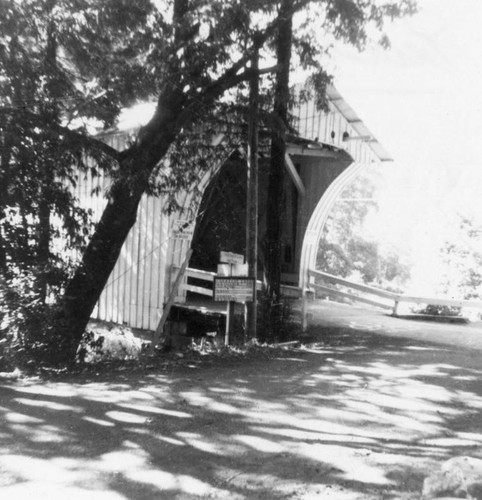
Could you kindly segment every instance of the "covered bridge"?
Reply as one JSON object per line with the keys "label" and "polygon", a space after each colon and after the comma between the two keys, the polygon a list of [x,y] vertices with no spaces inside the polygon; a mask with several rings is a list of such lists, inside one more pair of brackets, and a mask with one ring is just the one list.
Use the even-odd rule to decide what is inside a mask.
{"label": "covered bridge", "polygon": [[[140,204],[137,220],[122,249],[121,254],[94,312],[95,318],[149,330],[155,330],[175,276],[175,272],[184,261],[189,248],[194,249],[189,266],[215,272],[220,250],[244,253],[245,246],[246,194],[246,164],[242,155],[234,154],[221,165],[215,165],[202,175],[196,188],[178,194],[179,212],[168,214],[163,210],[166,200],[161,197],[145,196]],[[286,178],[283,224],[282,279],[288,284],[303,287],[307,269],[315,267],[317,249],[325,221],[332,205],[345,186],[368,164],[392,160],[387,153],[333,86],[328,91],[329,111],[319,111],[311,101],[292,110],[296,118],[299,136],[289,138],[285,160]],[[100,217],[106,202],[105,197],[92,195],[92,190],[99,184],[99,179],[84,179],[77,187],[77,194],[83,206],[93,209],[94,217]],[[265,163],[261,158],[259,194],[260,203],[259,222],[260,242],[265,231],[265,209],[267,178]],[[128,139],[129,132],[111,132],[106,139],[114,148],[123,149]],[[186,299],[181,287],[177,300],[181,302]],[[109,180],[103,178],[103,187],[108,188]],[[180,226],[189,229],[180,232]]]}

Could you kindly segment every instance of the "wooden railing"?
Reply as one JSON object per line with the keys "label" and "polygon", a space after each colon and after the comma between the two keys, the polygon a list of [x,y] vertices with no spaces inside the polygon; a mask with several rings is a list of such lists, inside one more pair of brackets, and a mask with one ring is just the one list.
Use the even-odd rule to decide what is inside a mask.
{"label": "wooden railing", "polygon": [[[303,328],[307,328],[307,303],[315,291],[335,299],[347,299],[352,302],[366,304],[391,311],[393,316],[399,316],[399,307],[401,303],[409,303],[477,309],[482,309],[482,301],[454,300],[445,298],[414,296],[396,293],[371,286],[353,282],[321,271],[309,270],[309,286],[304,290],[296,286],[282,285],[283,295],[289,298],[302,298],[302,316]],[[183,290],[203,295],[207,297],[213,298],[213,283],[216,273],[187,267],[184,276],[186,278],[181,286]],[[189,277],[206,282],[206,287],[189,283]],[[257,280],[257,290],[262,289],[262,282]],[[177,268],[173,270],[177,274],[179,269]]]}
{"label": "wooden railing", "polygon": [[214,293],[212,287],[210,288],[189,284],[187,280],[190,278],[194,278],[200,280],[212,283],[216,277],[216,273],[207,271],[200,270],[188,267],[185,272],[186,282],[182,286],[183,290],[192,292],[196,293],[210,297],[213,297]]}
{"label": "wooden railing", "polygon": [[[320,279],[325,283],[336,285],[340,285],[348,290],[344,291],[315,282],[309,284],[311,287],[331,297],[338,298],[345,298],[350,300],[367,304],[387,309],[393,310],[394,306],[394,302],[399,295],[385,290],[370,286],[352,282],[348,280],[334,276],[330,274],[319,271],[309,270],[309,278]],[[363,296],[352,291],[363,292]]]}
{"label": "wooden railing", "polygon": [[[477,309],[482,309],[482,301],[454,300],[445,298],[414,296],[399,294],[374,287],[357,283],[320,271],[310,270],[308,274],[311,288],[333,298],[343,298],[348,299],[354,302],[359,302],[386,309],[391,310],[393,315],[397,317],[400,303],[409,303],[466,308]],[[344,291],[327,285],[333,285],[342,286]],[[313,280],[322,280],[323,284],[320,283]]]}
{"label": "wooden railing", "polygon": [[[213,283],[214,279],[217,275],[216,273],[188,267],[184,273],[185,281],[181,286],[184,291],[196,293],[209,297],[213,297],[213,287],[194,285],[188,282],[189,278],[205,281],[207,283]],[[302,293],[301,289],[295,286],[287,285],[281,285],[282,294],[289,298],[302,298]],[[257,290],[261,290],[263,285],[261,280],[257,280]],[[174,274],[176,276],[180,268],[173,268]]]}

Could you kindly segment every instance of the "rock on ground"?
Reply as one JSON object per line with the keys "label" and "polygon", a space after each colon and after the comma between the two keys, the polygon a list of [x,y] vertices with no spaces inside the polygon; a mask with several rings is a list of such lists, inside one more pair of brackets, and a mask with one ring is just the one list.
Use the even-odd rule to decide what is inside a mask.
{"label": "rock on ground", "polygon": [[[99,323],[97,324],[90,324],[88,328],[91,337],[90,341],[84,346],[86,351],[84,360],[87,362],[92,362],[109,359],[129,359],[138,358],[142,350],[143,344],[142,340],[136,337],[129,328],[117,325]],[[97,347],[92,347],[97,343]]]}
{"label": "rock on ground", "polygon": [[424,499],[441,498],[466,498],[476,500],[482,500],[482,460],[465,456],[450,459],[441,465],[441,469],[426,478],[424,482],[422,495]]}

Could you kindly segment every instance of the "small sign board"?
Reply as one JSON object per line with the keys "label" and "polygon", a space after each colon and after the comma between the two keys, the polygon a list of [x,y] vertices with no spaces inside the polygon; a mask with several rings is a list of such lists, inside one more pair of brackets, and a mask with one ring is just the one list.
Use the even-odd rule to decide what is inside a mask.
{"label": "small sign board", "polygon": [[191,221],[185,220],[174,220],[172,226],[172,231],[174,239],[183,240],[188,240],[192,238],[194,231],[194,226]]}
{"label": "small sign board", "polygon": [[240,276],[244,277],[248,276],[248,264],[217,264],[217,275],[221,277],[226,276]]}
{"label": "small sign board", "polygon": [[253,302],[255,285],[255,279],[247,277],[214,277],[214,301],[239,302]]}
{"label": "small sign board", "polygon": [[222,251],[220,253],[220,261],[221,263],[234,264],[243,264],[244,262],[244,255],[234,253],[230,252]]}

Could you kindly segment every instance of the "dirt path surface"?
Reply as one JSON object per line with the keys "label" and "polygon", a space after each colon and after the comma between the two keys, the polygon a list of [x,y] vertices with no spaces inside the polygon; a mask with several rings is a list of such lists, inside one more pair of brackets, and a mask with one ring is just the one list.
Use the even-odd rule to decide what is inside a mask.
{"label": "dirt path surface", "polygon": [[[307,348],[271,352],[269,357],[258,351],[246,360],[206,356],[199,362],[188,357],[164,369],[73,377],[60,381],[20,380],[2,382],[0,388],[0,493],[2,499],[122,500],[211,498],[216,499],[419,499],[423,478],[441,462],[453,456],[466,455],[482,458],[482,414],[481,351],[470,342],[457,346],[451,342],[431,343],[419,340],[375,319],[345,311],[344,320],[337,324],[328,313],[314,309],[314,320],[321,325],[311,329],[317,343]],[[460,325],[444,325],[444,335],[464,337],[459,332]],[[432,331],[433,324],[416,324],[413,337],[420,338],[420,332]],[[482,331],[467,326],[466,331],[482,336]],[[363,320],[365,333],[353,327]],[[384,329],[393,328],[389,336],[379,334]]]}

